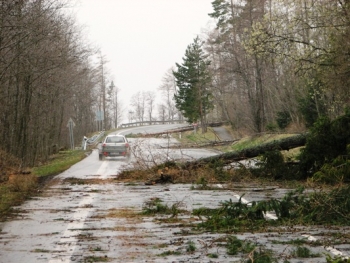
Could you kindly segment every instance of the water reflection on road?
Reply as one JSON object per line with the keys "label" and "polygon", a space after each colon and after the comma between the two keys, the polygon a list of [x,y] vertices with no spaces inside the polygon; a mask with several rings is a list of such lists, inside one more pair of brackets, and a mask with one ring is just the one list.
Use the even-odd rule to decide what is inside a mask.
{"label": "water reflection on road", "polygon": [[[266,188],[260,185],[232,183],[229,190],[223,185],[218,185],[217,189],[203,191],[193,189],[192,184],[171,184],[147,186],[143,183],[121,183],[114,179],[122,170],[131,168],[138,158],[144,157],[150,163],[156,160],[198,158],[217,154],[217,151],[197,149],[169,150],[164,146],[177,142],[164,137],[161,139],[132,139],[131,144],[135,151],[131,159],[119,158],[108,158],[100,162],[96,151],[63,173],[55,177],[41,194],[17,208],[19,216],[1,225],[0,246],[0,263],[73,262],[236,262],[242,260],[239,256],[229,256],[221,242],[217,242],[227,234],[196,231],[192,226],[203,220],[191,214],[192,209],[203,207],[212,208],[218,207],[221,201],[230,200],[237,201],[243,195],[246,202],[265,200],[271,197],[282,198],[289,190],[272,185]],[[326,249],[332,246],[343,253],[350,251],[350,239],[337,242],[336,238],[340,234],[349,233],[349,227],[317,226],[287,226],[289,227],[271,228],[261,233],[238,233],[237,237],[263,246],[272,251],[282,261],[288,258],[289,262],[326,262],[324,253],[337,253]],[[178,214],[172,221],[169,215],[151,216],[139,215],[146,201],[158,198],[169,206],[176,205],[187,213]],[[315,258],[301,258],[290,257],[294,247],[289,244],[291,240],[303,239],[312,252],[321,255]],[[189,242],[193,242],[196,248],[191,254],[187,250]],[[317,239],[319,243],[312,243],[310,237]],[[213,259],[208,255],[217,255]]]}

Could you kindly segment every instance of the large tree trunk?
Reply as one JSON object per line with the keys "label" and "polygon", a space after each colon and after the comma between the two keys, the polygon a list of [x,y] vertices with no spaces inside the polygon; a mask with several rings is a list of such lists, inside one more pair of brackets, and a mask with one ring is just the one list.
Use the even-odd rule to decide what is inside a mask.
{"label": "large tree trunk", "polygon": [[253,158],[258,156],[266,152],[274,150],[287,150],[305,145],[306,141],[306,134],[301,134],[275,141],[270,142],[257,146],[244,149],[244,150],[225,153],[218,155],[204,158],[197,160],[193,162],[189,162],[185,164],[185,167],[201,166],[205,165],[209,163],[214,163],[219,161],[222,163],[227,164],[236,161]]}

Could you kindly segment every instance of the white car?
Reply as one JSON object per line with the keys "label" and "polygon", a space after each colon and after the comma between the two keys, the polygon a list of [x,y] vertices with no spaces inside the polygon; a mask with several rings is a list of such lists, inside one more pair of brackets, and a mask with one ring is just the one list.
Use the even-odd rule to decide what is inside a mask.
{"label": "white car", "polygon": [[107,135],[104,141],[102,142],[98,145],[99,155],[99,160],[103,160],[104,157],[118,157],[120,156],[129,158],[131,153],[130,146],[130,145],[126,137],[122,135]]}

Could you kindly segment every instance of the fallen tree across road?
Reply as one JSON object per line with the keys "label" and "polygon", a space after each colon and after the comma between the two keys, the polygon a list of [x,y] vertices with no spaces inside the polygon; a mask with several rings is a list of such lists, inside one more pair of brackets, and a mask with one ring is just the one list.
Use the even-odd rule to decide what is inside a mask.
{"label": "fallen tree across road", "polygon": [[266,143],[256,146],[247,148],[240,151],[235,151],[229,152],[214,156],[204,158],[191,162],[187,162],[184,166],[185,168],[190,167],[197,167],[202,166],[209,163],[214,163],[220,160],[223,164],[227,164],[236,161],[253,158],[258,156],[266,152],[276,150],[289,150],[297,147],[304,146],[306,142],[306,134],[299,134],[294,136],[289,137],[276,141]]}

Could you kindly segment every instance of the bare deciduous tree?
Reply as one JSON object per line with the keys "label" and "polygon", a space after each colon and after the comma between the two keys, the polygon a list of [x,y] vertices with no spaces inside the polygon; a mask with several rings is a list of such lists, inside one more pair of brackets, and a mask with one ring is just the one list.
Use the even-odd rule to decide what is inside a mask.
{"label": "bare deciduous tree", "polygon": [[118,127],[121,120],[123,116],[122,103],[121,105],[120,94],[120,89],[114,85],[113,81],[112,81],[110,86],[109,87],[108,99],[109,103],[109,107],[111,112],[111,116],[113,116],[113,119],[111,120],[113,123],[112,127],[116,128]]}
{"label": "bare deciduous tree", "polygon": [[[177,110],[175,106],[174,97],[175,92],[176,94],[176,84],[175,79],[173,74],[174,68],[170,68],[165,74],[162,80],[162,85],[158,88],[161,92],[162,100],[166,102],[162,105],[166,108],[167,114],[166,114],[168,119],[170,120],[174,120],[175,116],[176,116]],[[164,117],[164,113],[162,113],[160,118]]]}
{"label": "bare deciduous tree", "polygon": [[38,160],[45,159],[56,149],[67,144],[67,123],[70,118],[74,118],[77,127],[75,132],[78,138],[88,132],[93,131],[92,95],[93,79],[93,73],[88,58],[93,51],[80,40],[79,30],[75,26],[73,20],[61,12],[64,7],[62,2],[50,0],[32,1],[0,1],[0,58],[0,107],[1,111],[0,120],[1,129],[0,133],[3,143],[1,148],[10,154],[14,155],[22,160],[22,166],[35,164]]}
{"label": "bare deciduous tree", "polygon": [[154,91],[147,91],[143,93],[146,98],[147,110],[148,116],[148,120],[151,122],[153,119],[153,115],[152,115],[154,110],[155,104],[156,95]]}
{"label": "bare deciduous tree", "polygon": [[130,105],[132,106],[135,119],[137,120],[135,121],[140,121],[140,122],[144,121],[145,110],[146,106],[146,97],[144,93],[140,91],[132,95]]}

